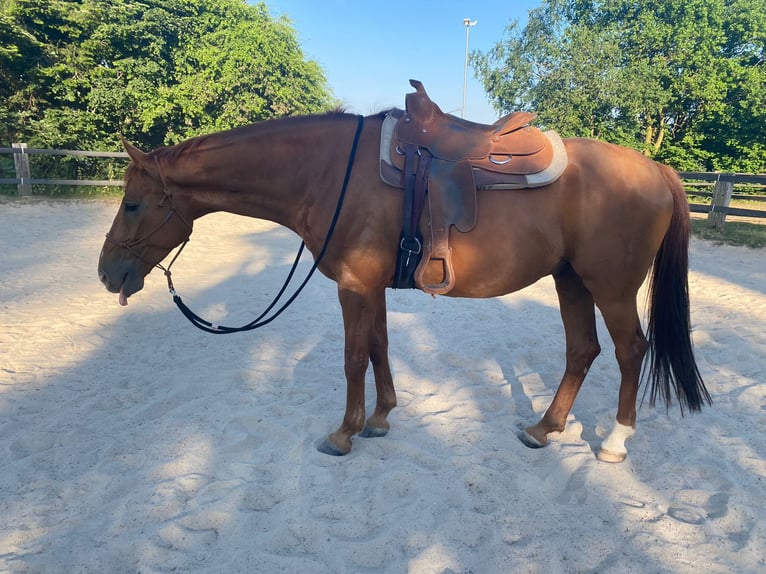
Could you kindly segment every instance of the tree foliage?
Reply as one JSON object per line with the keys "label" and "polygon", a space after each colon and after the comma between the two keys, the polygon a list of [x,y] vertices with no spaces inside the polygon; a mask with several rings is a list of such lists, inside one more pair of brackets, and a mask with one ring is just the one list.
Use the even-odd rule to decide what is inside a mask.
{"label": "tree foliage", "polygon": [[0,0],[0,144],[8,146],[11,141],[27,141],[32,147],[110,149],[117,147],[117,132],[147,148],[176,142],[191,136],[269,118],[323,111],[334,105],[323,73],[318,64],[305,58],[289,20],[271,17],[265,4],[249,5],[243,0]]}
{"label": "tree foliage", "polygon": [[522,30],[514,20],[507,28],[505,37],[486,53],[473,53],[472,64],[498,112],[529,108],[538,112],[542,123],[568,136],[594,137],[633,147],[680,169],[766,172],[766,12],[764,0],[544,0],[538,8],[530,11],[528,23]]}

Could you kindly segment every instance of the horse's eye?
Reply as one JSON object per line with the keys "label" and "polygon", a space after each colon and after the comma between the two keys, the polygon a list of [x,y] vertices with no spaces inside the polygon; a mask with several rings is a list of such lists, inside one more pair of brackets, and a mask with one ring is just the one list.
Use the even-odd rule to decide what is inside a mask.
{"label": "horse's eye", "polygon": [[125,212],[130,213],[135,212],[139,209],[139,204],[133,203],[126,203],[125,202],[124,207]]}

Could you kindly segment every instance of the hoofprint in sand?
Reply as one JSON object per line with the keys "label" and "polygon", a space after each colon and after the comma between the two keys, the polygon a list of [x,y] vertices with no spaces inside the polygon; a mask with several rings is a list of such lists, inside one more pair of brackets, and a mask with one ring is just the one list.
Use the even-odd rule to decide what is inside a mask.
{"label": "hoofprint in sand", "polygon": [[[616,466],[597,461],[594,454],[614,422],[619,375],[608,334],[599,322],[603,352],[594,364],[564,431],[542,450],[529,450],[515,438],[520,427],[536,421],[550,402],[564,366],[563,334],[552,280],[546,279],[521,292],[489,301],[435,299],[418,292],[388,292],[392,364],[399,398],[388,437],[356,440],[351,454],[338,459],[318,453],[314,444],[337,426],[345,405],[342,326],[334,283],[317,275],[291,309],[269,326],[251,334],[214,336],[193,329],[174,307],[160,272],[149,275],[146,287],[122,309],[95,277],[98,252],[117,205],[112,201],[4,201],[0,207],[0,572],[133,572],[600,572],[764,572],[766,561],[766,251],[692,243],[690,283],[695,346],[700,369],[715,401],[699,415],[681,417],[677,409],[642,407],[627,461]],[[276,293],[300,241],[288,231],[267,222],[215,214],[197,221],[191,243],[174,267],[175,286],[188,304],[214,321],[233,326],[249,321]],[[368,405],[375,399],[371,372],[368,378]]]}

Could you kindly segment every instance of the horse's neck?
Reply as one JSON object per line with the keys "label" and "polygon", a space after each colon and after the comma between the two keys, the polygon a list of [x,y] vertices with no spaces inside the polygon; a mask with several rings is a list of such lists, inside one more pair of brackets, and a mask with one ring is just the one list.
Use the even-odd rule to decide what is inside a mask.
{"label": "horse's neck", "polygon": [[346,157],[336,151],[346,147],[338,144],[353,137],[353,125],[342,117],[315,117],[272,121],[213,135],[207,138],[195,149],[181,155],[176,173],[178,178],[191,190],[189,198],[198,214],[222,211],[274,221],[303,234],[308,210],[319,202],[328,186],[336,186],[336,180],[342,180]]}

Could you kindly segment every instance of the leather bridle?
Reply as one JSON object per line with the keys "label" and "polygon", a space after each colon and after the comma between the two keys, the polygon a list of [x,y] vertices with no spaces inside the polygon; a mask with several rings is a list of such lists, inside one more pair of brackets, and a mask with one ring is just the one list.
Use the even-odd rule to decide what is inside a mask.
{"label": "leather bridle", "polygon": [[[193,227],[191,222],[176,209],[173,196],[170,192],[167,183],[156,156],[154,158],[158,173],[163,186],[163,196],[158,206],[163,206],[166,200],[169,200],[169,210],[162,220],[156,227],[146,234],[134,240],[117,240],[108,231],[105,238],[112,243],[127,250],[132,255],[147,265],[150,265],[163,271],[168,281],[169,288],[173,291],[173,287],[170,274],[170,268],[179,256],[189,241]],[[135,247],[145,242],[164,227],[172,218],[174,215],[189,229],[189,233],[166,268],[161,262],[154,264],[148,263]]]}

